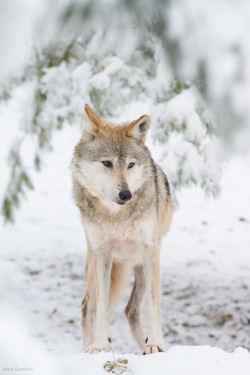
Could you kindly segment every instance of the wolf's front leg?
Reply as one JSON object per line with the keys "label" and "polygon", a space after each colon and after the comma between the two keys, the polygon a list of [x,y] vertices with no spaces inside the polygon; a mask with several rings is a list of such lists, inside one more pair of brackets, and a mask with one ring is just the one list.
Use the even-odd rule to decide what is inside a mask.
{"label": "wolf's front leg", "polygon": [[96,297],[96,338],[93,344],[89,346],[85,352],[90,354],[94,354],[103,351],[109,351],[111,341],[109,327],[109,298],[110,280],[112,264],[112,260],[111,253],[104,250],[100,248],[94,252],[95,275]]}
{"label": "wolf's front leg", "polygon": [[145,344],[145,348],[142,354],[148,354],[152,353],[165,351],[163,342],[162,331],[161,319],[160,304],[160,276],[159,253],[159,249],[147,247],[145,254],[144,265],[146,280],[146,284],[148,307],[147,319],[148,333],[148,337]]}

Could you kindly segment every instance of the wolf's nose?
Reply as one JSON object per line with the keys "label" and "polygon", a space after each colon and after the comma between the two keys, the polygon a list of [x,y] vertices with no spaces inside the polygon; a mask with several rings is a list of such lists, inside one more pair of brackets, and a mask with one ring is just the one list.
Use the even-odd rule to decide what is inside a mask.
{"label": "wolf's nose", "polygon": [[130,191],[126,189],[123,189],[125,190],[121,190],[119,193],[119,196],[121,200],[125,202],[129,201],[132,197],[132,195]]}

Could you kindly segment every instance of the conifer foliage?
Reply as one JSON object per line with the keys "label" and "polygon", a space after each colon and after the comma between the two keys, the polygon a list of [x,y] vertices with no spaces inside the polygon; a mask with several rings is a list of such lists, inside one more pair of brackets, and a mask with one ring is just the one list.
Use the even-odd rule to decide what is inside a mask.
{"label": "conifer foliage", "polygon": [[[54,24],[53,32],[43,40],[34,38],[28,61],[18,75],[13,74],[0,85],[0,101],[8,102],[17,88],[22,88],[25,93],[22,104],[23,114],[20,123],[19,137],[11,147],[8,160],[10,175],[2,205],[2,213],[6,221],[14,221],[14,211],[19,205],[22,197],[33,187],[32,178],[33,170],[41,171],[44,150],[52,150],[52,134],[63,129],[66,124],[74,126],[81,125],[84,105],[87,101],[101,116],[114,121],[126,114],[129,119],[129,109],[137,104],[144,103],[151,118],[151,133],[154,144],[159,145],[160,155],[159,161],[167,173],[170,180],[176,191],[184,186],[199,185],[208,194],[216,195],[219,191],[221,169],[219,161],[218,142],[219,130],[211,115],[215,111],[208,111],[208,103],[212,109],[211,91],[208,76],[209,61],[197,57],[193,69],[183,68],[185,62],[186,50],[184,39],[185,27],[176,30],[170,19],[176,20],[178,11],[182,12],[188,6],[179,1],[179,8],[171,2],[156,1],[153,9],[149,2],[109,1],[105,6],[97,1],[75,2],[58,2],[51,15],[47,12],[47,26]],[[33,147],[30,157],[34,169],[28,169],[21,156],[27,142],[32,142]],[[192,41],[192,36],[196,34],[195,28],[188,38]],[[191,19],[192,13],[187,11],[187,17]]]}

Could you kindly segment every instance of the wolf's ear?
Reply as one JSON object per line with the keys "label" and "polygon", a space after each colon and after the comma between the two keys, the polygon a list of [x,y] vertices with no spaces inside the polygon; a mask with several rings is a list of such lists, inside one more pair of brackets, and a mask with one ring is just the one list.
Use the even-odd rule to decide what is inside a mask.
{"label": "wolf's ear", "polygon": [[128,131],[130,136],[131,136],[139,142],[144,142],[146,138],[147,133],[150,127],[150,117],[147,115],[143,115],[138,119],[130,123]]}
{"label": "wolf's ear", "polygon": [[99,115],[87,104],[85,104],[84,118],[83,125],[83,131],[82,138],[83,138],[90,141],[93,140],[98,132],[99,127],[101,123],[101,119]]}

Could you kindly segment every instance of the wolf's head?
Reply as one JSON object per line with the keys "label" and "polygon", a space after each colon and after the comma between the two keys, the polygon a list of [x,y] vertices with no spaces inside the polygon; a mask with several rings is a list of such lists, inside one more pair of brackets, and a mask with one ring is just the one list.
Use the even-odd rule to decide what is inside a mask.
{"label": "wolf's head", "polygon": [[123,205],[131,199],[136,191],[141,188],[147,179],[150,158],[148,150],[144,144],[147,132],[150,126],[150,116],[144,115],[132,122],[119,125],[115,125],[102,119],[87,105],[85,105],[84,122],[82,137],[75,149],[75,153],[71,164],[71,168],[74,176],[80,184],[86,188],[91,195],[100,199],[103,204],[111,208],[114,204]]}

